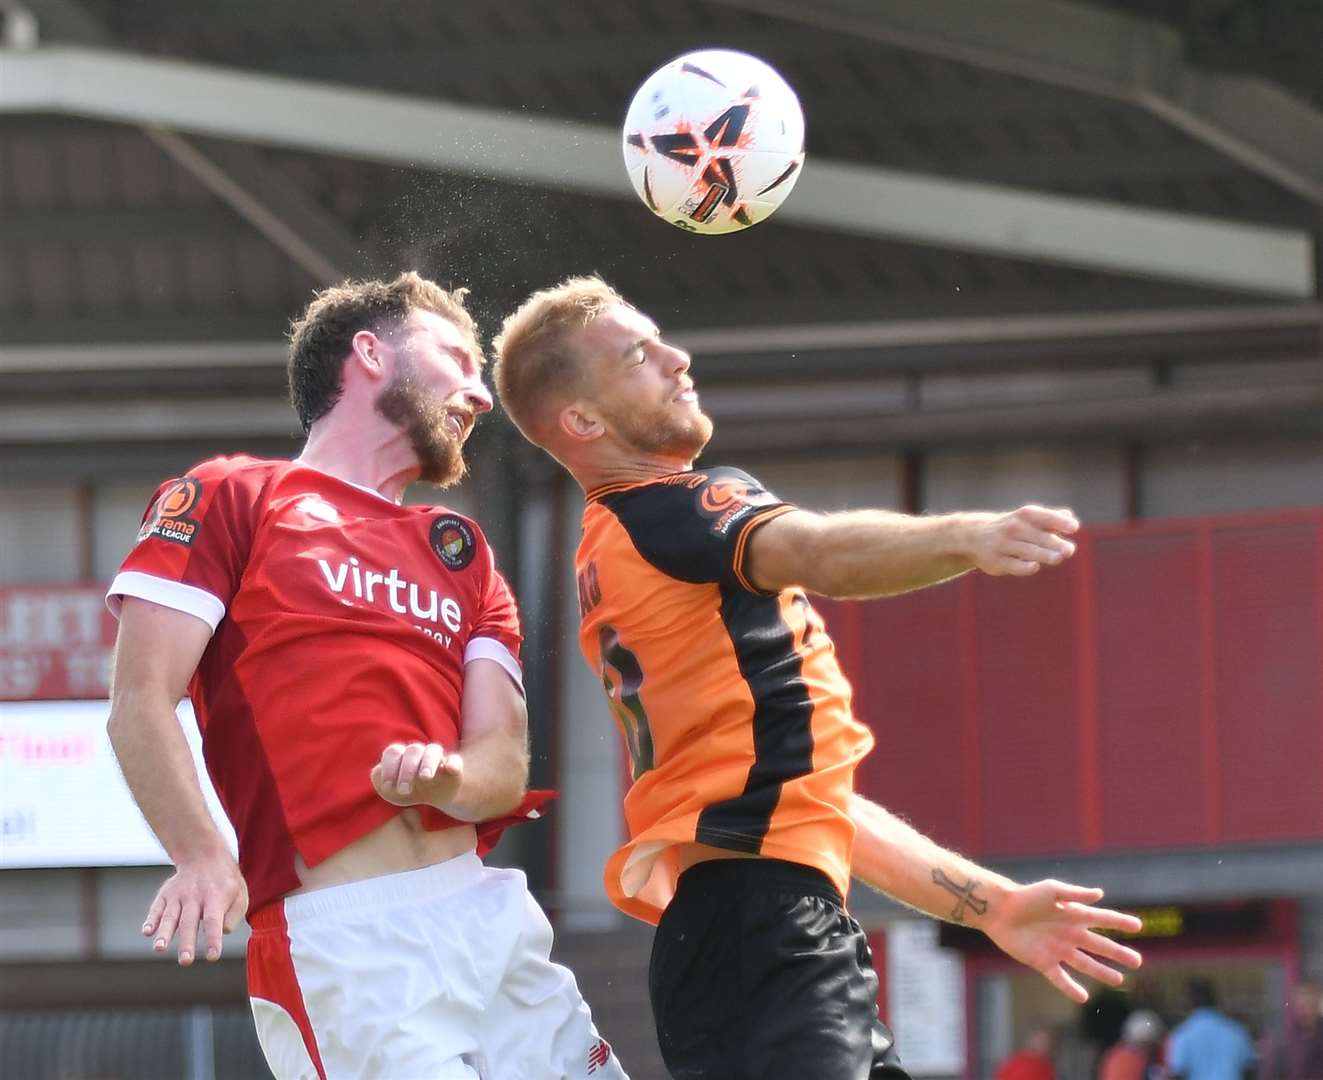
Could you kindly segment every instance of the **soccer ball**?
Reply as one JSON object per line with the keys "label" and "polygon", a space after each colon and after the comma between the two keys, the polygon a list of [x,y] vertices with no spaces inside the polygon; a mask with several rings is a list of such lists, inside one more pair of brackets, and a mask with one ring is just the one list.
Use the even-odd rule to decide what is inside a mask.
{"label": "soccer ball", "polygon": [[795,92],[773,68],[753,56],[736,51],[711,49],[681,55],[652,74],[637,91],[628,110],[623,131],[623,148],[628,174],[639,197],[658,216],[687,232],[721,234],[744,229],[768,217],[784,200],[798,179],[804,159],[804,119]]}

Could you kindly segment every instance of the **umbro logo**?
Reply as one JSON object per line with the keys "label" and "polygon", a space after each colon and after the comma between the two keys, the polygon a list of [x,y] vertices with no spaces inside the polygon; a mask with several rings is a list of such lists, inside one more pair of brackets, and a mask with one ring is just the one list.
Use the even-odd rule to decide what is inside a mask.
{"label": "umbro logo", "polygon": [[336,508],[319,496],[314,494],[310,494],[303,497],[295,506],[296,510],[306,515],[331,524],[339,524],[342,520]]}
{"label": "umbro logo", "polygon": [[608,1043],[603,1039],[599,1038],[596,1043],[590,1050],[588,1056],[588,1067],[587,1072],[592,1075],[597,1069],[607,1064],[611,1055],[611,1049]]}

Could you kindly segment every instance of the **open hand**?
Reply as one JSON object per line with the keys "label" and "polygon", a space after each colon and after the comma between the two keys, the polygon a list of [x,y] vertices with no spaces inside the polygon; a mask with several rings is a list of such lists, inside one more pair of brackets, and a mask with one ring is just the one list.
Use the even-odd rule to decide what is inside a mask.
{"label": "open hand", "polygon": [[226,851],[180,864],[173,875],[161,886],[149,908],[142,930],[144,937],[154,937],[153,950],[163,954],[178,933],[178,961],[181,966],[191,966],[197,949],[199,927],[203,933],[206,960],[215,962],[222,954],[222,936],[231,932],[248,907],[248,892],[243,878],[232,856]]}
{"label": "open hand", "polygon": [[1133,970],[1143,962],[1140,953],[1096,931],[1113,930],[1137,933],[1143,925],[1134,915],[1092,906],[1104,895],[1101,889],[1080,887],[1049,879],[1019,887],[1009,893],[984,931],[1008,955],[1042,974],[1059,992],[1079,1004],[1088,1000],[1088,993],[1066,968],[1115,988],[1123,982],[1123,972],[1102,962],[1103,959]]}
{"label": "open hand", "polygon": [[990,575],[1026,576],[1036,573],[1041,567],[1057,565],[1074,554],[1077,545],[1066,537],[1078,531],[1079,521],[1069,509],[1052,509],[1030,504],[1005,513],[979,514],[973,529],[969,553],[977,569]]}
{"label": "open hand", "polygon": [[442,810],[456,796],[463,770],[463,762],[460,754],[447,752],[439,743],[393,743],[384,750],[380,761],[371,771],[370,780],[379,796],[396,806],[430,805]]}

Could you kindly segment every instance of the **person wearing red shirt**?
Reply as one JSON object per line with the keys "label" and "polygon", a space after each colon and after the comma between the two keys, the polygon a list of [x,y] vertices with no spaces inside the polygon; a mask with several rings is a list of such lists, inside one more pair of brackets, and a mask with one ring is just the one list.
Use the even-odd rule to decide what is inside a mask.
{"label": "person wearing red shirt", "polygon": [[1055,1071],[1051,1058],[1052,1040],[1050,1032],[1043,1029],[1036,1029],[1027,1035],[1020,1050],[1004,1061],[996,1073],[995,1080],[1055,1080]]}
{"label": "person wearing red shirt", "polygon": [[1150,1010],[1140,1009],[1131,1013],[1124,1022],[1121,1040],[1105,1053],[1099,1065],[1098,1080],[1150,1080],[1150,1072],[1156,1065],[1157,1051],[1165,1030],[1162,1020]]}
{"label": "person wearing red shirt", "polygon": [[[527,722],[519,659],[520,629],[514,600],[477,522],[444,507],[401,504],[411,481],[450,485],[465,473],[462,449],[477,417],[491,409],[476,332],[462,298],[410,272],[390,281],[346,283],[320,292],[291,332],[289,377],[292,400],[308,439],[297,460],[214,457],[157,489],[134,546],[111,585],[107,601],[119,617],[109,733],[126,781],[176,868],[151,904],[143,929],[162,953],[177,936],[179,963],[192,964],[200,935],[207,960],[221,956],[222,936],[244,913],[251,925],[247,982],[259,1039],[277,1080],[377,1077],[625,1079],[625,1072],[595,1027],[570,972],[550,962],[551,929],[518,870],[486,868],[479,859],[507,825],[534,817],[551,792],[528,792]],[[187,691],[195,707],[207,769],[238,838],[237,864],[207,811],[174,706]]]}

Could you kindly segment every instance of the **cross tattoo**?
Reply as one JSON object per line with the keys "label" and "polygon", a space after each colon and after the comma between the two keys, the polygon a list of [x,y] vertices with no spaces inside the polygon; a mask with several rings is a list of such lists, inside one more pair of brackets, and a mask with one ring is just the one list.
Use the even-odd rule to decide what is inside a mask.
{"label": "cross tattoo", "polygon": [[957,902],[950,916],[950,921],[963,924],[966,907],[979,915],[987,914],[987,900],[975,897],[974,891],[980,883],[972,878],[962,887],[950,878],[940,869],[933,869],[932,874],[933,882],[957,897]]}

